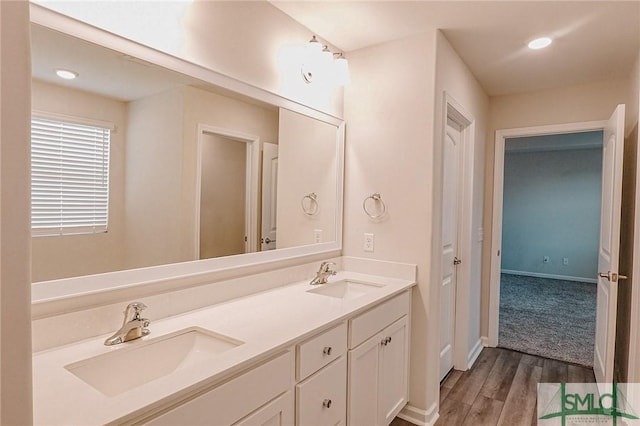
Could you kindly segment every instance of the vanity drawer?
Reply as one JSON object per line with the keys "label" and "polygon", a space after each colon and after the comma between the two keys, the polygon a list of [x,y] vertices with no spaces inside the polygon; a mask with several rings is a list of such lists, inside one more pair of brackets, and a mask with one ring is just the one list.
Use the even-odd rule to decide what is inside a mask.
{"label": "vanity drawer", "polygon": [[260,365],[192,399],[185,402],[153,419],[141,424],[159,426],[191,425],[190,426],[215,424],[226,425],[234,423],[291,388],[292,384],[292,352],[287,352]]}
{"label": "vanity drawer", "polygon": [[343,356],[296,386],[296,399],[297,403],[296,418],[296,425],[304,426],[317,425],[345,425],[346,421],[347,375],[347,366],[346,357]]}
{"label": "vanity drawer", "polygon": [[345,322],[335,327],[311,338],[297,346],[297,364],[296,377],[298,381],[302,380],[317,371],[324,366],[346,353],[347,345],[347,326]]}
{"label": "vanity drawer", "polygon": [[349,334],[349,349],[353,349],[378,332],[383,329],[396,320],[409,313],[410,305],[410,295],[408,290],[401,294],[363,313],[350,321]]}

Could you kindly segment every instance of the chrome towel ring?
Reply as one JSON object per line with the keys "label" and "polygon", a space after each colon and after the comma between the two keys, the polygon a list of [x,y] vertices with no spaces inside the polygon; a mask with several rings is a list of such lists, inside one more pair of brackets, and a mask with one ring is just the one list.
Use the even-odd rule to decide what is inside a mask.
{"label": "chrome towel ring", "polygon": [[[378,219],[384,216],[387,210],[386,205],[382,199],[380,193],[374,193],[364,199],[363,204],[363,208],[366,214],[372,219]],[[369,202],[368,204],[368,200],[373,200],[373,203]]]}
{"label": "chrome towel ring", "polygon": [[304,214],[308,216],[315,216],[318,212],[319,206],[317,198],[318,198],[317,193],[313,192],[309,194],[304,196],[301,201],[301,204]]}

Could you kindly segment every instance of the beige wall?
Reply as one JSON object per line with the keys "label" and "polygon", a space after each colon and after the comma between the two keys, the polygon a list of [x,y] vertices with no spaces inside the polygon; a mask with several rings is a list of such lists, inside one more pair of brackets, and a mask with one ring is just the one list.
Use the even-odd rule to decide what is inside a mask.
{"label": "beige wall", "polygon": [[2,249],[0,253],[0,362],[0,425],[28,425],[32,423],[31,347],[30,264],[31,249],[30,226],[30,195],[28,190],[30,183],[30,90],[29,21],[28,2],[15,2],[1,1],[0,6],[0,149],[2,154],[0,158],[0,241]]}
{"label": "beige wall", "polygon": [[[279,138],[276,229],[277,228],[276,248],[283,248],[310,244],[314,243],[314,229],[322,230],[322,241],[335,241],[336,229],[336,198],[337,178],[336,174],[337,160],[336,127],[331,125],[281,108],[279,120]],[[311,193],[317,194],[317,213],[312,216],[305,214],[302,208],[302,198]],[[307,198],[305,205],[309,210],[314,208]]]}
{"label": "beige wall", "polygon": [[[476,145],[474,153],[474,213],[472,226],[477,229],[482,223],[483,149],[488,111],[488,99],[476,80],[440,32],[433,30],[417,36],[349,53],[353,83],[345,89],[345,116],[347,123],[344,255],[414,263],[418,265],[418,288],[413,292],[410,388],[410,404],[428,418],[437,407],[439,391],[439,289],[438,283],[441,210],[442,149],[441,145],[444,110],[443,96],[444,90],[474,116],[476,128]],[[480,244],[474,240],[471,263],[473,277],[470,286],[469,316],[470,348],[479,340],[479,294]],[[362,208],[362,199],[375,192],[380,193],[388,208],[388,216],[381,221],[373,221],[366,216]],[[375,233],[375,253],[363,252],[363,233]]]}
{"label": "beige wall", "polygon": [[484,204],[484,232],[482,268],[482,317],[481,328],[483,337],[488,335],[490,268],[491,255],[495,255],[496,250],[491,248],[494,159],[495,130],[567,123],[606,120],[610,117],[617,104],[629,102],[629,79],[616,79],[520,94],[494,97],[490,98],[490,115],[486,143]]}
{"label": "beige wall", "polygon": [[122,269],[124,260],[123,244],[124,226],[123,218],[124,206],[124,167],[126,143],[126,103],[94,94],[40,81],[32,81],[32,108],[36,111],[60,114],[73,117],[97,120],[113,123],[115,128],[111,135],[110,175],[109,190],[109,220],[107,233],[78,235],[34,237],[32,245],[32,278],[34,282],[118,270]]}
{"label": "beige wall", "polygon": [[183,92],[181,88],[176,88],[129,103],[128,115],[127,150],[126,157],[125,212],[126,234],[125,238],[126,268],[132,268],[193,260],[180,254],[181,229],[179,219],[181,212],[182,145],[183,127]]}

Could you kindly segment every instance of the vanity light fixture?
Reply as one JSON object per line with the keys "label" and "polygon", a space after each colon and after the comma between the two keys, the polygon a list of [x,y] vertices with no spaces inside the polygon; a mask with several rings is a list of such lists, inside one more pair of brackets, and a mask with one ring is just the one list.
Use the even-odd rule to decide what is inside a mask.
{"label": "vanity light fixture", "polygon": [[55,71],[57,76],[63,79],[68,80],[72,80],[78,77],[79,74],[77,72],[65,69],[56,69]]}
{"label": "vanity light fixture", "polygon": [[552,43],[552,39],[548,37],[541,37],[531,41],[528,43],[528,47],[533,50],[539,50],[547,47]]}
{"label": "vanity light fixture", "polygon": [[342,86],[349,84],[350,82],[348,63],[342,52],[336,53],[331,52],[327,45],[322,45],[318,40],[314,34],[309,42],[305,51],[306,57],[301,67],[301,73],[304,80],[308,84],[312,83],[319,74],[322,79],[331,79],[336,84]]}

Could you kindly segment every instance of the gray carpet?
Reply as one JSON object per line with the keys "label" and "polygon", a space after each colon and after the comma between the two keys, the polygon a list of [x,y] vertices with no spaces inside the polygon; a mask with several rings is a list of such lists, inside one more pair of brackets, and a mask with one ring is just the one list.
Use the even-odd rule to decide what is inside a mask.
{"label": "gray carpet", "polygon": [[588,366],[592,367],[595,331],[596,297],[596,284],[501,274],[499,330],[499,346],[526,353]]}

